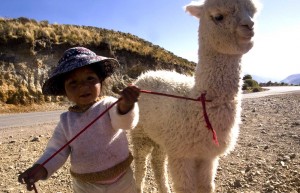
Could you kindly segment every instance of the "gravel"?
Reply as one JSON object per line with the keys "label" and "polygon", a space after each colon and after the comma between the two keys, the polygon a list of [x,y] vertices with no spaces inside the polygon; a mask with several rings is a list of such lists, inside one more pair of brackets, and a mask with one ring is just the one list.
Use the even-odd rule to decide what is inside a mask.
{"label": "gravel", "polygon": [[[242,121],[239,139],[237,144],[235,150],[228,155],[221,158],[216,179],[216,193],[300,193],[300,93],[280,95],[251,99],[244,99],[242,105],[243,109],[242,114]],[[0,192],[7,193],[22,193],[27,192],[25,186],[18,183],[17,178],[19,172],[23,171],[28,167],[39,157],[51,135],[55,124],[43,124],[30,127],[21,127],[5,129],[0,129],[0,149],[1,153],[0,162]],[[69,164],[67,163],[59,170],[47,181],[41,181],[37,183],[37,188],[39,192],[50,193],[67,193],[72,192],[71,188],[72,184],[69,172]],[[151,168],[148,168],[145,192],[158,193],[155,182],[152,175]]]}

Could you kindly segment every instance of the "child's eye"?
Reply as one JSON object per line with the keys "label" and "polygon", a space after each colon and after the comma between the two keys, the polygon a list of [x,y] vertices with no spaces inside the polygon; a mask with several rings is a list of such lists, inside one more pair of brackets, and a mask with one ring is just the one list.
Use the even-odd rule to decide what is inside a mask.
{"label": "child's eye", "polygon": [[76,86],[77,82],[75,81],[71,81],[67,84],[73,87]]}
{"label": "child's eye", "polygon": [[92,81],[96,79],[95,77],[91,76],[90,76],[86,78],[88,79],[86,80]]}

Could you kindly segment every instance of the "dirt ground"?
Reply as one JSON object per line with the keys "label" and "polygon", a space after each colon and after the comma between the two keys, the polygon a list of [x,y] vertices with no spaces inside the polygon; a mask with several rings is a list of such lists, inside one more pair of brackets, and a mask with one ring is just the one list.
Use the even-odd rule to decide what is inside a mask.
{"label": "dirt ground", "polygon": [[[235,149],[232,153],[225,157],[221,158],[216,179],[216,193],[300,193],[300,93],[294,94],[290,94],[243,100],[242,122],[241,126],[239,139]],[[0,158],[0,192],[7,193],[22,193],[27,192],[24,185],[20,185],[17,181],[18,173],[31,165],[39,156],[42,152],[51,134],[55,124],[33,126],[35,127],[26,127],[12,128],[0,130],[0,152],[2,156]],[[70,179],[69,169],[69,164],[65,164],[65,166],[55,173],[49,180],[38,182],[37,185],[39,192],[46,193],[67,193],[72,192],[71,187],[72,183]],[[149,166],[146,178],[147,185],[145,191],[151,193],[158,193],[152,174]]]}

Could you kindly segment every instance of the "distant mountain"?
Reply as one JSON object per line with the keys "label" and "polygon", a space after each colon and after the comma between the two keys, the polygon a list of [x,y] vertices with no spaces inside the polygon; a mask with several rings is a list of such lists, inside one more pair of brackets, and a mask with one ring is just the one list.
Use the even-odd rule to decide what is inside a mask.
{"label": "distant mountain", "polygon": [[295,74],[288,76],[288,77],[281,81],[279,82],[282,82],[290,84],[299,85],[300,83],[300,74]]}
{"label": "distant mountain", "polygon": [[281,83],[291,84],[295,85],[299,85],[300,83],[300,74],[295,74],[291,75],[286,78],[282,80],[281,80],[277,78],[273,78],[261,76],[259,75],[251,74],[253,80],[255,80],[259,83],[266,83],[270,81],[274,83],[274,82]]}
{"label": "distant mountain", "polygon": [[259,83],[266,83],[270,81],[275,82],[279,82],[279,80],[275,78],[266,77],[258,75],[253,74],[249,74],[251,75],[253,80],[257,81]]}
{"label": "distant mountain", "polygon": [[270,79],[268,78],[263,77],[255,75],[251,75],[253,80],[257,81],[259,83],[264,83],[270,81]]}

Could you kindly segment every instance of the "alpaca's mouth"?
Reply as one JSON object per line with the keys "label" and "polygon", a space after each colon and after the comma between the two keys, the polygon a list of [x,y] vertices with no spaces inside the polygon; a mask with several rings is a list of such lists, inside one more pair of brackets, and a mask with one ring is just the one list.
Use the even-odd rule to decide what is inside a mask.
{"label": "alpaca's mouth", "polygon": [[247,33],[242,33],[244,34],[240,36],[243,38],[246,38],[251,39],[254,35],[254,31],[247,31]]}
{"label": "alpaca's mouth", "polygon": [[241,36],[240,39],[241,42],[247,42],[251,41],[253,36]]}
{"label": "alpaca's mouth", "polygon": [[251,41],[252,37],[254,36],[254,32],[253,29],[251,29],[244,27],[240,27],[242,28],[238,28],[237,33],[239,37],[239,38],[242,42]]}
{"label": "alpaca's mouth", "polygon": [[251,42],[253,37],[254,37],[254,32],[253,30],[249,30],[243,29],[245,30],[239,30],[237,34],[238,35],[238,39],[240,43],[247,43]]}

